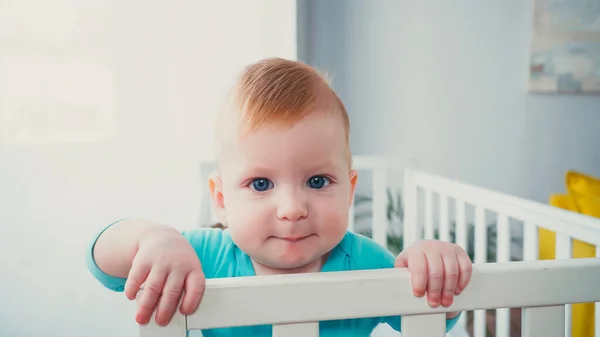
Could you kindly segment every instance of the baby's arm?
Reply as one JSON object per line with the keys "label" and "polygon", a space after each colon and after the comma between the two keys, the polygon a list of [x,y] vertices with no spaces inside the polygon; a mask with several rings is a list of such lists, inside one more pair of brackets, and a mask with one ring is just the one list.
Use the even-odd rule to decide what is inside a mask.
{"label": "baby's arm", "polygon": [[104,285],[115,290],[124,290],[128,299],[134,300],[143,284],[145,289],[139,299],[136,320],[139,324],[147,324],[156,308],[156,324],[166,325],[172,317],[181,298],[180,312],[184,314],[190,314],[196,310],[203,293],[205,279],[198,255],[187,239],[180,233],[170,227],[139,220],[123,220],[108,227],[98,236],[93,244],[93,248],[88,257],[91,271]]}
{"label": "baby's arm", "polygon": [[154,231],[162,231],[179,235],[175,230],[168,226],[152,223],[148,221],[135,219],[126,219],[113,224],[109,226],[100,234],[95,243],[93,249],[93,254],[94,260],[100,270],[108,275],[120,278],[126,278],[130,271],[134,259],[137,253],[140,241],[145,234]]}

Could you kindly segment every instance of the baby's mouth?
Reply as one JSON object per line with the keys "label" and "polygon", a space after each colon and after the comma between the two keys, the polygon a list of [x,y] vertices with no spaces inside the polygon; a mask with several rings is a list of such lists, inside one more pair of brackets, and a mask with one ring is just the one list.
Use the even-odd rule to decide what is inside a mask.
{"label": "baby's mouth", "polygon": [[278,238],[286,241],[293,242],[298,242],[303,240],[313,235],[311,234],[303,236],[296,236],[280,237],[276,237]]}

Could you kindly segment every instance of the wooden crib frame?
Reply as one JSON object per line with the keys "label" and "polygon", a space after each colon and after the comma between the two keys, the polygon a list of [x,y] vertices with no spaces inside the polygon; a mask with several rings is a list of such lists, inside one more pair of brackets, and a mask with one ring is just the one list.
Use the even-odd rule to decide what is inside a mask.
{"label": "wooden crib frame", "polygon": [[553,337],[564,336],[565,326],[565,304],[600,301],[598,286],[600,278],[600,260],[595,258],[579,259],[540,261],[526,261],[475,265],[471,283],[449,308],[429,308],[425,298],[413,297],[408,271],[404,269],[394,269],[232,278],[207,280],[205,294],[198,309],[193,315],[185,316],[177,312],[170,324],[165,327],[158,326],[153,322],[140,328],[140,337],[185,337],[187,330],[269,324],[273,324],[273,337],[319,337],[318,321],[351,318],[396,315],[402,315],[402,337],[445,337],[445,312],[452,311],[522,307],[523,322],[522,335],[526,337]]}

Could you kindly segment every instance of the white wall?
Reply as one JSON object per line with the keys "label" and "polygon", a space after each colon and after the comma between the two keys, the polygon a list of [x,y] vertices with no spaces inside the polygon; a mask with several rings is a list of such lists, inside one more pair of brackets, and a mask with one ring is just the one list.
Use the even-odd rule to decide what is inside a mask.
{"label": "white wall", "polygon": [[85,265],[85,249],[96,232],[108,223],[123,217],[144,217],[180,228],[198,226],[200,201],[199,161],[211,156],[212,118],[228,81],[245,64],[267,56],[295,57],[295,8],[292,2],[235,2],[240,11],[236,16],[224,7],[232,3],[187,1],[172,2],[148,1],[67,1],[14,0],[0,2],[0,253],[2,264],[0,283],[0,336],[105,337],[135,336],[134,306],[120,293],[109,292],[91,277]]}
{"label": "white wall", "polygon": [[408,165],[468,182],[547,203],[550,193],[564,191],[564,174],[569,168],[600,175],[600,97],[560,95],[534,96],[526,92],[533,0],[457,1],[409,1],[389,0],[369,1],[343,0],[321,1],[312,0],[299,4],[299,31],[306,35],[299,42],[299,57],[333,74],[335,86],[348,106],[352,123],[351,145],[354,152],[360,154],[396,154]]}

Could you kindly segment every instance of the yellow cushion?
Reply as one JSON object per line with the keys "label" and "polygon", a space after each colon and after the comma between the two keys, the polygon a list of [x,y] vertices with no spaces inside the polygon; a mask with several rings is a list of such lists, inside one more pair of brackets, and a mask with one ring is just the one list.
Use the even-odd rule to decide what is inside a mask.
{"label": "yellow cushion", "polygon": [[594,217],[600,217],[600,179],[575,171],[568,171],[566,180],[568,193],[570,194],[577,212]]}
{"label": "yellow cushion", "polygon": [[[575,171],[569,171],[566,175],[566,180],[567,194],[553,194],[550,198],[550,204],[557,207],[587,215],[600,218],[600,179]],[[572,337],[594,337],[594,303],[572,304]],[[555,246],[555,242],[556,236],[554,232],[541,228],[539,230],[539,259],[554,259],[556,251]],[[578,240],[573,240],[572,254],[573,258],[595,257],[596,253],[595,246]]]}
{"label": "yellow cushion", "polygon": [[568,171],[566,175],[566,183],[567,191],[571,193],[587,195],[593,195],[600,198],[600,179],[577,171]]}

